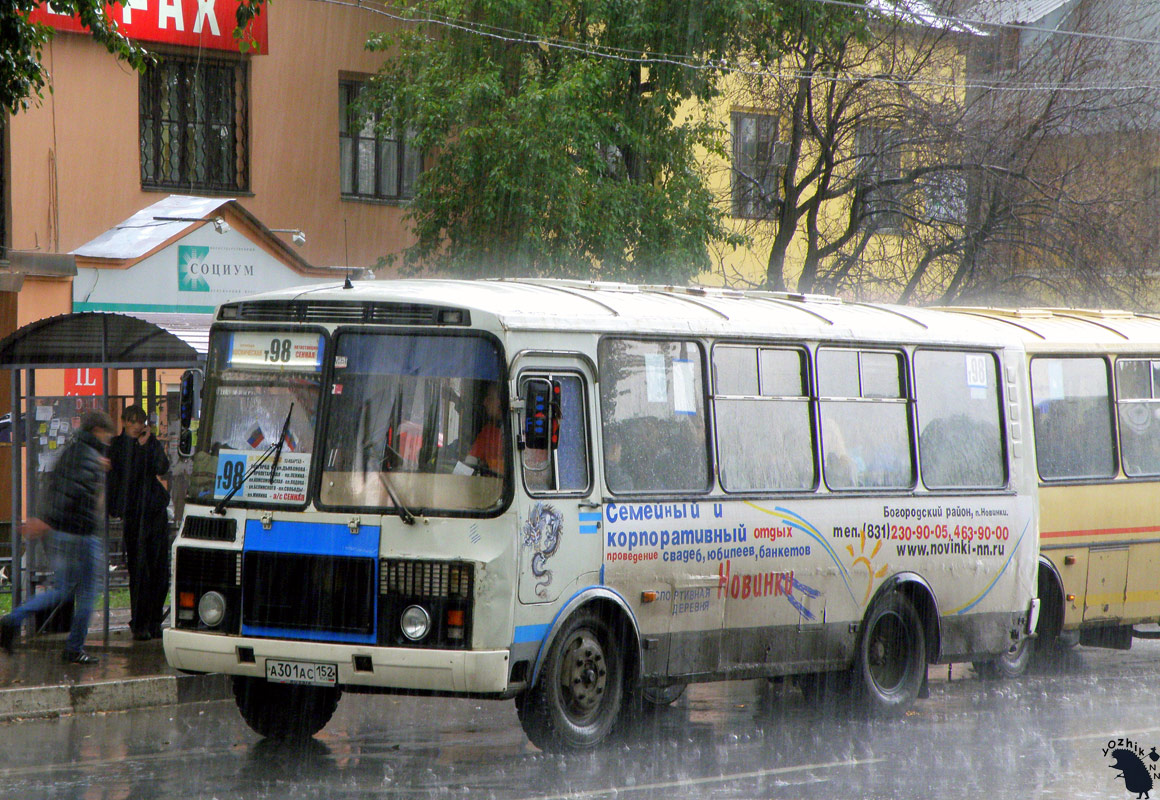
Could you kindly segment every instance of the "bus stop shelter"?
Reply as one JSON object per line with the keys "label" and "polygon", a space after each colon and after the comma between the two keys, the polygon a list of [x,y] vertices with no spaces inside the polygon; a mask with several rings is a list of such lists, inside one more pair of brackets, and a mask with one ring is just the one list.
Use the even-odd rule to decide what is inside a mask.
{"label": "bus stop shelter", "polygon": [[[82,312],[49,317],[26,325],[0,341],[0,367],[10,372],[11,478],[10,562],[13,606],[21,602],[29,580],[25,572],[23,543],[20,531],[25,509],[35,509],[38,489],[36,453],[31,445],[45,439],[37,429],[40,412],[36,387],[38,370],[100,370],[102,394],[86,398],[92,407],[109,410],[109,373],[116,370],[133,370],[134,401],[147,400],[149,409],[155,407],[156,370],[196,368],[204,362],[205,353],[186,340],[199,340],[183,330],[184,338],[151,322],[122,313]],[[104,580],[105,634],[108,638],[109,598],[109,575],[106,569]],[[109,533],[107,524],[104,533],[107,554]]]}

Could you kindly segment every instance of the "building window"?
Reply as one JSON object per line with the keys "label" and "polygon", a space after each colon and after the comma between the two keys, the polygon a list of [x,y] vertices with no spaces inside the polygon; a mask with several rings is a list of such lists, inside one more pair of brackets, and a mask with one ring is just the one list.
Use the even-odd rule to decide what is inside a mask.
{"label": "building window", "polygon": [[897,131],[887,128],[867,125],[858,128],[855,139],[857,166],[860,184],[857,195],[863,204],[860,213],[864,225],[874,230],[888,233],[901,231],[903,227],[902,192],[900,182],[902,175],[902,160],[901,149],[896,140]]}
{"label": "building window", "polygon": [[378,130],[378,114],[369,114],[357,107],[357,100],[365,87],[365,83],[344,81],[340,85],[340,150],[341,194],[348,197],[399,200],[414,197],[415,182],[422,167],[421,153],[411,142],[411,136],[384,133]]}
{"label": "building window", "polygon": [[967,181],[964,174],[949,172],[933,173],[926,178],[924,186],[927,217],[929,221],[961,225],[967,221]]}
{"label": "building window", "polygon": [[248,191],[248,63],[244,61],[224,61],[198,57],[165,56],[160,62],[146,69],[139,82],[141,177],[143,187],[191,190]]}
{"label": "building window", "polygon": [[732,215],[739,218],[766,219],[774,213],[779,197],[779,184],[787,159],[787,144],[778,140],[777,118],[772,115],[736,112],[732,114],[733,160],[731,173],[732,183]]}

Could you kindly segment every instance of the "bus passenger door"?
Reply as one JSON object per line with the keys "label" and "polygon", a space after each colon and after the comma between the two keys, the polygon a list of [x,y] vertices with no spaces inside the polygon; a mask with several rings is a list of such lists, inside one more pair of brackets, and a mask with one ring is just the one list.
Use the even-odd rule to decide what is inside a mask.
{"label": "bus passenger door", "polygon": [[600,506],[591,499],[594,487],[591,463],[590,369],[582,358],[544,357],[529,360],[516,371],[517,395],[525,407],[517,418],[517,453],[516,504],[519,517],[519,601],[524,604],[550,603],[587,585],[599,583],[601,561]]}

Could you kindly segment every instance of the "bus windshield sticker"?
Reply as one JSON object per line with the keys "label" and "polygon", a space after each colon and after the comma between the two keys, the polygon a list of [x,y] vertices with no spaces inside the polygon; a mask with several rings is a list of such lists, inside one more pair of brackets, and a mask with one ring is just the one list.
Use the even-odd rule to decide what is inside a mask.
{"label": "bus windshield sticker", "polygon": [[668,398],[667,384],[664,355],[659,353],[644,353],[646,371],[647,401],[653,403],[666,403]]}
{"label": "bus windshield sticker", "polygon": [[[273,484],[269,481],[273,462],[268,462],[257,468],[237,493],[243,501],[297,504],[305,502],[311,454],[294,452],[288,448],[283,450]],[[219,453],[214,490],[214,498],[219,500],[227,495],[243,477],[253,462],[260,458],[262,454],[258,452],[229,450],[224,448]]]}
{"label": "bus windshield sticker", "polygon": [[966,379],[971,399],[986,399],[988,382],[987,359],[986,355],[969,353],[965,355]]}
{"label": "bus windshield sticker", "polygon": [[315,372],[321,371],[323,337],[317,333],[266,332],[238,331],[231,334],[229,357],[230,368],[269,369]]}
{"label": "bus windshield sticker", "polygon": [[696,374],[692,360],[673,359],[674,406],[674,414],[696,415]]}

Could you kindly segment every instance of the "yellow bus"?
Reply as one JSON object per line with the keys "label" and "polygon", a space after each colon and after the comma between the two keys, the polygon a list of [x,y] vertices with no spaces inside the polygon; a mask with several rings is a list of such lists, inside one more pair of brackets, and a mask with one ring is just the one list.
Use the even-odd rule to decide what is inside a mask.
{"label": "yellow bus", "polygon": [[822,674],[841,676],[872,712],[903,712],[924,687],[927,664],[996,658],[1019,646],[1036,621],[1037,483],[1026,421],[1031,414],[1024,349],[1017,336],[991,323],[939,312],[770,293],[542,280],[410,280],[286,290],[223,304],[212,327],[190,494],[173,554],[175,620],[164,636],[165,656],[179,670],[231,674],[240,713],[257,732],[274,737],[312,736],[326,724],[343,693],[407,692],[514,700],[526,735],[545,750],[593,748],[643,703],[670,702],[688,682],[795,675],[809,692]]}
{"label": "yellow bus", "polygon": [[1160,318],[1127,312],[1060,309],[951,309],[961,314],[993,320],[1019,334],[1029,355],[1028,378],[1032,400],[1032,424],[1039,480],[1040,546],[1037,593],[1042,602],[1037,636],[994,664],[1005,675],[1022,672],[1034,650],[1046,655],[1053,647],[1077,644],[1129,649],[1134,635],[1150,636],[1134,626],[1160,621],[1160,397]]}

